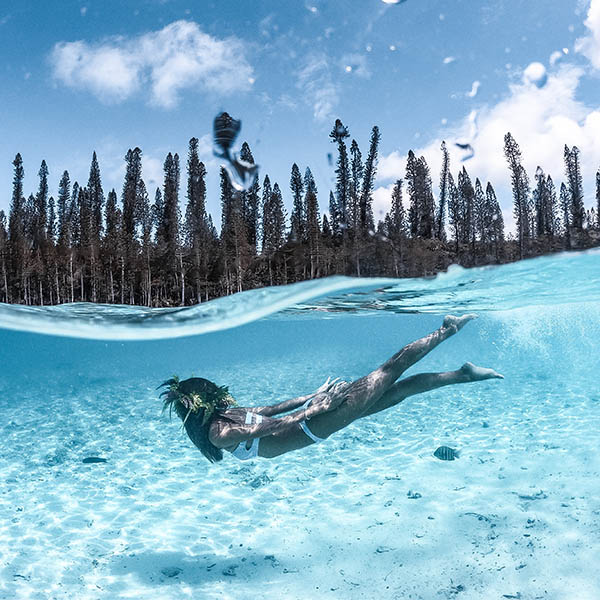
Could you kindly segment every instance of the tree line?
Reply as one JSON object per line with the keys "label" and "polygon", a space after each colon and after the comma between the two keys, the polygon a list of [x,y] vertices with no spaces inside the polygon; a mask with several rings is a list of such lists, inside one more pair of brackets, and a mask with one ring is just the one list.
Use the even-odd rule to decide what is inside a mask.
{"label": "tree line", "polygon": [[[335,189],[328,192],[327,213],[320,209],[318,189],[309,166],[303,172],[294,162],[290,175],[291,213],[288,220],[280,186],[266,175],[244,191],[235,191],[224,168],[220,169],[221,234],[206,209],[206,168],[198,153],[198,138],[190,139],[187,159],[185,203],[180,203],[181,168],[179,155],[168,153],[164,163],[164,182],[151,199],[142,176],[142,151],[130,148],[125,157],[126,171],[120,198],[114,188],[105,195],[97,156],[94,151],[86,186],[71,181],[68,170],[61,175],[56,198],[49,196],[48,166],[41,161],[38,191],[24,197],[24,168],[21,154],[15,156],[12,195],[8,217],[0,210],[0,302],[42,305],[84,301],[155,306],[186,305],[265,285],[283,284],[335,274],[401,277],[431,275],[455,263],[470,266],[506,262],[553,251],[597,245],[600,238],[600,170],[596,176],[596,208],[584,208],[580,153],[577,147],[564,148],[565,176],[558,191],[551,177],[538,166],[532,183],[522,164],[521,150],[510,132],[504,137],[504,150],[511,178],[516,235],[505,236],[502,212],[492,183],[472,179],[465,166],[453,177],[447,145],[441,144],[442,161],[437,199],[428,162],[409,150],[404,178],[394,182],[390,210],[376,224],[372,207],[380,138],[379,127],[372,127],[366,158],[344,124],[338,118],[329,136],[337,151]],[[249,144],[242,144],[240,159],[255,163]]]}

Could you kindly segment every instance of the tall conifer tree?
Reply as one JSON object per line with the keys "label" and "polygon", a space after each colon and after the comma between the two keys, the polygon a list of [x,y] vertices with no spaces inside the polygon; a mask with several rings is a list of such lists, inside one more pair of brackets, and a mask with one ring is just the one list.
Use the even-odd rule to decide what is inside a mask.
{"label": "tall conifer tree", "polygon": [[305,223],[306,219],[305,212],[305,208],[303,200],[304,190],[304,183],[299,168],[295,162],[292,166],[290,182],[290,188],[292,193],[293,205],[291,217],[290,240],[301,242],[306,237],[305,230]]}
{"label": "tall conifer tree", "polygon": [[525,246],[530,237],[530,214],[529,197],[530,193],[529,180],[524,168],[521,163],[522,159],[520,148],[510,132],[505,135],[504,142],[504,152],[510,169],[514,204],[513,212],[516,222],[519,247],[519,257],[522,258],[525,251]]}
{"label": "tall conifer tree", "polygon": [[445,227],[445,215],[447,207],[448,193],[448,177],[450,173],[450,160],[445,141],[442,141],[441,147],[442,155],[442,165],[440,175],[440,192],[438,209],[436,227],[436,238],[444,242],[446,238]]}

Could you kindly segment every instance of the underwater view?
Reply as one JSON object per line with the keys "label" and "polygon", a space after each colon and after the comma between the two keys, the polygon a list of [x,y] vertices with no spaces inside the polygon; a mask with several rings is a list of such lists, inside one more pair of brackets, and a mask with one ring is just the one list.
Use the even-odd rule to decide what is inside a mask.
{"label": "underwater view", "polygon": [[[135,307],[77,304],[53,308],[0,305],[0,558],[0,597],[4,599],[219,598],[559,598],[595,599],[599,597],[600,501],[598,494],[600,427],[600,252],[591,250],[468,270],[456,267],[431,279],[380,280],[335,278],[246,292],[193,307],[150,311]],[[377,414],[358,419],[323,441],[271,459],[258,457],[242,462],[226,451],[222,461],[211,463],[193,446],[176,416],[161,412],[158,385],[172,377],[203,377],[226,387],[241,407],[265,406],[312,392],[330,377],[353,382],[377,368],[401,348],[439,328],[447,314],[479,316],[411,368],[407,374],[456,370],[467,361],[495,370],[505,378],[458,384],[415,395]]]}

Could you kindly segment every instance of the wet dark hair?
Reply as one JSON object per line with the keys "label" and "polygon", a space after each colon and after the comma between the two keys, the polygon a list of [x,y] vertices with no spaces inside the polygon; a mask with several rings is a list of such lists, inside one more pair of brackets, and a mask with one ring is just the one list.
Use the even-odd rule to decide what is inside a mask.
{"label": "wet dark hair", "polygon": [[159,395],[163,400],[163,412],[168,408],[171,417],[173,409],[183,422],[184,427],[190,439],[194,444],[210,462],[217,462],[223,459],[223,452],[209,441],[208,432],[212,419],[217,415],[228,420],[222,413],[228,407],[235,405],[235,401],[229,393],[227,387],[218,385],[206,379],[193,377],[181,381],[175,376],[158,387],[170,386]]}

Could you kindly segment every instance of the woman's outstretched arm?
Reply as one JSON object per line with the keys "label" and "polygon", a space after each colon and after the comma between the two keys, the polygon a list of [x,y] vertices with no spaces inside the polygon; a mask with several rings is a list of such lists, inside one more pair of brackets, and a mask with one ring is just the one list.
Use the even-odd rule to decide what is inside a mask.
{"label": "woman's outstretched arm", "polygon": [[336,388],[336,383],[327,381],[327,386],[332,390],[329,394],[320,392],[313,395],[319,398],[309,405],[282,417],[276,418],[266,418],[257,423],[246,424],[244,415],[248,412],[255,412],[239,408],[235,408],[226,413],[227,419],[214,419],[210,426],[209,433],[209,439],[212,444],[220,448],[226,448],[245,441],[277,434],[281,434],[296,428],[298,424],[321,414],[335,409],[344,400],[343,391],[344,384]]}
{"label": "woman's outstretched arm", "polygon": [[266,416],[273,416],[295,410],[299,408],[310,398],[314,397],[315,393],[314,393],[303,396],[299,396],[273,405],[268,405],[256,407],[248,407],[249,411]]}
{"label": "woman's outstretched arm", "polygon": [[299,408],[308,400],[316,397],[317,395],[332,392],[335,387],[338,383],[338,378],[331,380],[329,377],[326,382],[313,392],[309,394],[286,400],[276,404],[256,407],[249,407],[248,410],[265,416],[272,416],[281,414],[295,410]]}

